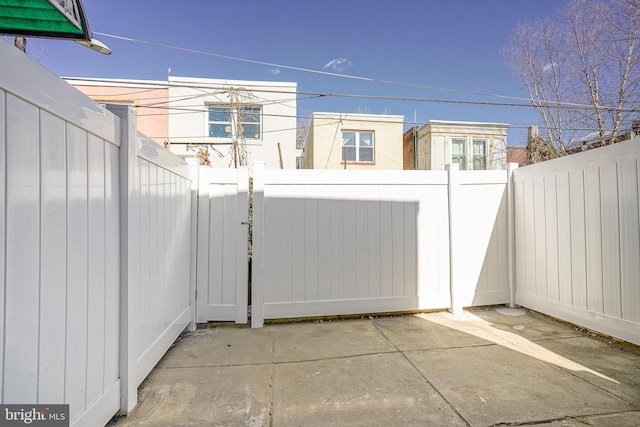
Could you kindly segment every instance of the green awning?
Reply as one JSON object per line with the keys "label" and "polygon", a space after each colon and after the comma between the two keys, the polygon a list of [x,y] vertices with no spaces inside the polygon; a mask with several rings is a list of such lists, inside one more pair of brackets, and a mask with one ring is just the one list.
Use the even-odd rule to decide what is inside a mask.
{"label": "green awning", "polygon": [[82,5],[80,0],[0,0],[0,34],[9,35],[39,37],[76,39],[91,40],[91,34]]}

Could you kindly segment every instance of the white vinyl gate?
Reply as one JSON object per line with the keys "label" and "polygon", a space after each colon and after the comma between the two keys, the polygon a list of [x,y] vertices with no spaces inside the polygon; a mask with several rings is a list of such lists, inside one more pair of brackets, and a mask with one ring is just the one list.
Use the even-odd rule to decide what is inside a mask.
{"label": "white vinyl gate", "polygon": [[199,172],[197,260],[197,322],[202,323],[210,321],[233,321],[237,323],[247,323],[248,299],[248,188],[249,183],[248,169],[217,169],[201,167]]}
{"label": "white vinyl gate", "polygon": [[266,319],[397,312],[449,308],[458,313],[464,306],[509,303],[511,299],[509,272],[507,206],[508,171],[459,172],[456,168],[450,171],[299,171],[267,170],[257,161],[253,173],[253,243],[252,284],[248,280],[248,202],[249,174],[247,169],[229,170],[200,168],[198,205],[197,322],[222,321],[248,322],[249,292],[251,292],[252,327],[260,327]]}

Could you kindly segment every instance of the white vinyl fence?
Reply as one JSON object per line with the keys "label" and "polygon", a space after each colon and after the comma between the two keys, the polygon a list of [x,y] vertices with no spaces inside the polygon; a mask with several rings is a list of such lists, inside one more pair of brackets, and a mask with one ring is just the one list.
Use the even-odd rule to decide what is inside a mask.
{"label": "white vinyl fence", "polygon": [[516,303],[542,312],[640,345],[640,140],[636,139],[519,169],[514,174],[515,215]]}
{"label": "white vinyl fence", "polygon": [[137,388],[184,328],[194,329],[196,321],[223,320],[246,324],[249,295],[252,327],[261,327],[265,319],[424,310],[448,308],[456,314],[466,306],[515,303],[640,345],[640,139],[514,170],[496,171],[459,171],[454,164],[448,171],[334,171],[266,170],[259,162],[254,165],[252,289],[248,291],[247,224],[248,171],[201,168],[199,180],[194,180],[185,162],[136,132],[134,111],[125,106],[101,107],[7,43],[0,40],[0,325],[0,403],[69,403],[72,426],[103,426],[117,412],[130,412],[137,402]]}
{"label": "white vinyl fence", "polygon": [[0,44],[0,242],[0,332],[0,402],[8,404],[69,404],[71,426],[102,426],[119,411],[128,412],[135,404],[137,386],[184,328],[194,324],[193,296],[195,196],[184,164],[165,150],[155,148],[137,134],[132,113],[127,107],[113,106],[115,116],[2,40]]}
{"label": "white vinyl fence", "polygon": [[137,142],[125,146],[121,151],[122,178],[121,183],[122,222],[122,241],[128,244],[122,248],[121,259],[122,306],[121,343],[122,347],[121,372],[123,387],[121,412],[130,412],[137,403],[137,388],[185,328],[195,329],[195,283],[196,201],[192,173],[184,161],[136,131],[134,112],[126,106],[113,105],[107,107],[122,120],[122,140]]}
{"label": "white vinyl fence", "polygon": [[253,270],[252,277],[252,326],[260,327],[265,319],[450,308],[460,311],[463,306],[510,302],[507,243],[507,171],[482,172],[438,171],[369,171],[267,170],[257,163],[254,168]]}
{"label": "white vinyl fence", "polygon": [[233,321],[237,323],[247,323],[248,317],[248,197],[249,176],[248,169],[216,169],[202,167],[199,171],[198,216],[197,284],[198,298],[197,305],[197,322],[202,323],[209,321]]}

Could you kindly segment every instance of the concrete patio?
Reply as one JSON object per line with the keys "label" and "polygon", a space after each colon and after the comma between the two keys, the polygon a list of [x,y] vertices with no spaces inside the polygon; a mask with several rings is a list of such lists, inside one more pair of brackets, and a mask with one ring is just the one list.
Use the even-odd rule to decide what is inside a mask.
{"label": "concrete patio", "polygon": [[527,310],[501,307],[471,309],[458,317],[444,312],[412,315],[270,324],[259,330],[230,324],[209,325],[181,337],[140,387],[138,406],[130,415],[111,421],[119,426],[465,426],[520,425],[581,426],[640,426],[640,348],[601,337]]}

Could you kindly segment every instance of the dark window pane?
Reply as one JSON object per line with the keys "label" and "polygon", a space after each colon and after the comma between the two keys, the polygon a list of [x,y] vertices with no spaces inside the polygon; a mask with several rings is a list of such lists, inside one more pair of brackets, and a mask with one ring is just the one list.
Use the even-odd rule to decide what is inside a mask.
{"label": "dark window pane", "polygon": [[359,151],[359,157],[360,157],[359,161],[364,162],[373,162],[373,148],[367,148],[361,147]]}
{"label": "dark window pane", "polygon": [[342,150],[342,159],[344,162],[345,158],[345,153],[346,155],[346,160],[351,162],[356,161],[356,151],[355,147],[343,147]]}
{"label": "dark window pane", "polygon": [[214,137],[231,138],[231,126],[228,124],[217,124],[209,123],[209,136]]}
{"label": "dark window pane", "polygon": [[209,121],[218,122],[230,122],[230,109],[227,107],[219,107],[209,106]]}
{"label": "dark window pane", "polygon": [[242,127],[244,136],[247,139],[259,139],[260,137],[260,124],[255,124],[243,123]]}

